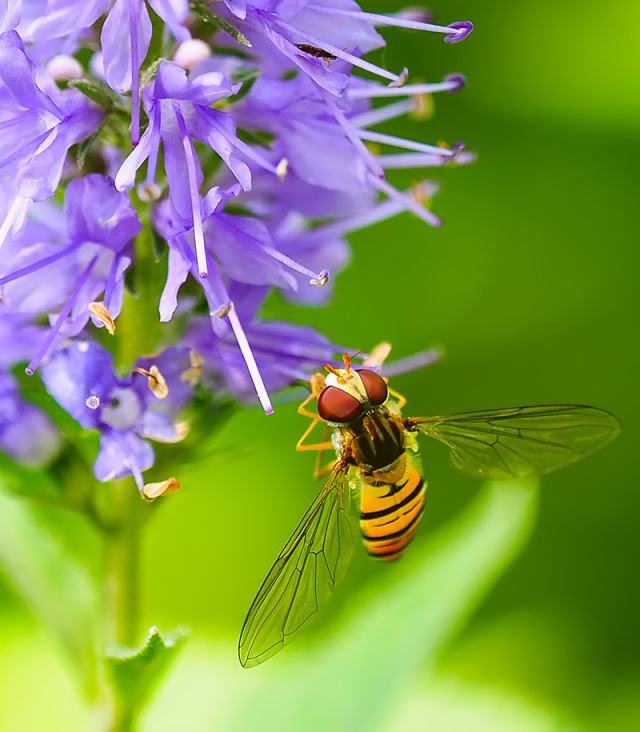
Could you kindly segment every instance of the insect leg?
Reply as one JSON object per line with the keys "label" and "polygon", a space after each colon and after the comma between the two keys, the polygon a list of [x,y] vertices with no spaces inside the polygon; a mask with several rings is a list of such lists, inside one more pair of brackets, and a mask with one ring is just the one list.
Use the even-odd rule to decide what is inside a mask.
{"label": "insect leg", "polygon": [[402,409],[406,405],[407,401],[405,397],[401,394],[392,388],[388,387],[388,391],[390,395],[397,399],[398,403],[397,405],[398,409]]}
{"label": "insect leg", "polygon": [[[323,458],[326,451],[325,449],[319,449],[317,457],[314,472],[314,477],[316,480],[321,478],[329,473],[337,463],[337,459],[331,460],[324,468],[322,465]],[[325,428],[323,435],[323,441],[327,441],[330,429],[328,425]],[[327,442],[323,443],[327,444]],[[328,443],[332,445],[332,443]]]}
{"label": "insect leg", "polygon": [[304,442],[318,425],[323,421],[317,414],[305,409],[308,404],[318,397],[324,387],[324,377],[318,373],[310,376],[311,393],[298,408],[298,413],[308,417],[313,420],[311,424],[297,443],[296,450],[301,451],[317,450],[322,451],[333,448],[333,444],[326,440],[326,429],[325,432],[325,438],[323,442],[315,444],[305,445]]}
{"label": "insect leg", "polygon": [[306,416],[314,420],[318,420],[318,415],[306,409],[306,406],[319,396],[325,385],[324,378],[321,374],[317,373],[310,376],[311,393],[298,408],[298,413],[304,416]]}
{"label": "insect leg", "polygon": [[315,444],[304,444],[304,442],[309,436],[318,424],[319,424],[323,421],[319,417],[315,417],[310,425],[298,442],[296,446],[296,451],[307,451],[311,450],[324,451],[333,448],[333,443],[329,441],[325,441]]}

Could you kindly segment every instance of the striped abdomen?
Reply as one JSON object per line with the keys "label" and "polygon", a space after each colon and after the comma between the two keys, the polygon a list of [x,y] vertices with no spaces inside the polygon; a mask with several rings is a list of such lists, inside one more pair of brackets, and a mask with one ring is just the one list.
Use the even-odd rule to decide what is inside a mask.
{"label": "striped abdomen", "polygon": [[387,561],[399,558],[413,537],[422,515],[426,485],[419,471],[402,455],[400,460],[405,466],[404,473],[397,483],[370,482],[362,475],[361,511],[360,524],[367,551],[376,558]]}

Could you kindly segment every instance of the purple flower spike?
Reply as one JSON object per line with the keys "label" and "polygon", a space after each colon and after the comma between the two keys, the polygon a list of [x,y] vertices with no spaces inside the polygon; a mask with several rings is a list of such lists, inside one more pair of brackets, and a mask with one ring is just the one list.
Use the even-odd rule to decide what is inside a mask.
{"label": "purple flower spike", "polygon": [[[96,174],[70,182],[68,187],[63,220],[60,209],[48,203],[39,204],[47,209],[41,213],[45,224],[29,221],[0,262],[0,285],[3,299],[8,312],[51,316],[53,322],[50,330],[28,366],[27,373],[33,373],[58,336],[75,336],[88,322],[90,315],[89,305],[103,296],[103,303],[112,318],[116,318],[122,306],[125,273],[131,262],[128,246],[141,230],[141,225],[126,195],[116,191],[112,182]],[[37,204],[33,209],[34,214],[40,214],[40,208]]]}
{"label": "purple flower spike", "polygon": [[465,39],[473,30],[473,24],[468,21],[462,21],[458,22],[454,22],[446,27],[458,31],[454,34],[447,34],[444,39],[446,43],[456,43]]}
{"label": "purple flower spike", "polygon": [[243,188],[247,191],[251,186],[251,172],[242,158],[247,158],[276,175],[276,168],[256,151],[237,137],[235,123],[230,115],[211,107],[216,101],[233,96],[240,88],[240,84],[233,85],[228,78],[217,72],[205,73],[192,80],[177,65],[166,62],[160,65],[153,87],[145,94],[145,106],[149,115],[150,123],[138,146],[123,163],[114,181],[119,191],[134,187],[137,170],[148,159],[146,185],[155,184],[156,165],[160,143],[164,148],[164,160],[173,215],[180,223],[194,229],[199,273],[202,278],[208,274],[202,229],[203,213],[199,190],[202,183],[203,173],[193,146],[193,139],[197,139],[217,153]]}

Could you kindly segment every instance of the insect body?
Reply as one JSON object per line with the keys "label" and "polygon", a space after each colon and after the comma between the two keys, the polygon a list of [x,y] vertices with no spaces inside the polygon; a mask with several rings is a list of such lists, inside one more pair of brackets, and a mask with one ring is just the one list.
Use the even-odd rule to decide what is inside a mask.
{"label": "insect body", "polygon": [[414,460],[407,454],[407,441],[406,432],[400,420],[384,405],[388,397],[388,386],[380,375],[369,369],[354,370],[349,367],[344,374],[336,372],[330,374],[318,399],[318,414],[324,420],[337,425],[335,435],[337,452],[355,466],[360,482],[360,525],[366,549],[374,557],[385,560],[397,559],[408,544],[416,530],[423,511],[425,484]]}
{"label": "insect body", "polygon": [[[539,475],[570,465],[612,441],[621,429],[617,419],[607,412],[590,407],[566,405],[528,407],[467,413],[444,417],[403,418],[400,411],[407,401],[387,386],[385,379],[369,368],[354,369],[345,354],[345,369],[328,368],[326,381],[320,373],[311,377],[311,394],[298,411],[314,420],[298,443],[297,450],[318,450],[316,477],[329,473],[329,478],[273,566],[253,602],[243,626],[238,653],[243,666],[255,666],[279,652],[331,596],[346,572],[355,544],[353,525],[349,512],[350,492],[359,495],[360,525],[365,547],[371,556],[387,561],[399,558],[415,534],[423,510],[425,489],[414,436],[418,431],[448,445],[454,466],[472,476],[493,480]],[[326,422],[324,442],[310,445],[304,443],[318,424]],[[322,454],[334,447],[337,459],[322,470]],[[308,403],[317,399],[317,415],[306,409]],[[327,432],[333,428],[332,441],[326,441]]]}
{"label": "insect body", "polygon": [[329,67],[332,61],[336,60],[337,57],[329,52],[321,48],[312,45],[306,44],[296,44],[296,47],[301,51],[316,58],[326,60]]}

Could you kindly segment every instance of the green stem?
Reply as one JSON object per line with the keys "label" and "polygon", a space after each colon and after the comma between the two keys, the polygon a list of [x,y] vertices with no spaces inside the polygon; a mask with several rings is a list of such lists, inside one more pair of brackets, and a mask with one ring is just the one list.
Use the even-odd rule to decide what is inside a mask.
{"label": "green stem", "polygon": [[[117,655],[122,648],[133,648],[138,644],[140,555],[141,531],[145,506],[131,480],[121,480],[110,485],[111,520],[109,529],[105,535],[104,614],[105,652],[110,655]],[[108,713],[104,729],[110,732],[132,732],[139,710],[121,696],[107,674],[104,674],[105,692]]]}

